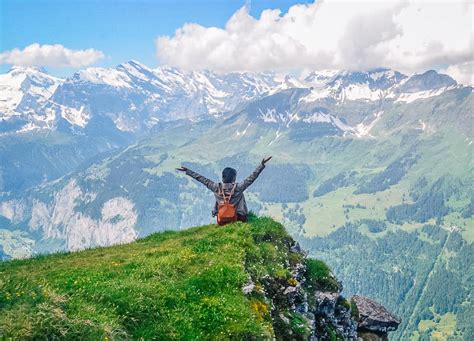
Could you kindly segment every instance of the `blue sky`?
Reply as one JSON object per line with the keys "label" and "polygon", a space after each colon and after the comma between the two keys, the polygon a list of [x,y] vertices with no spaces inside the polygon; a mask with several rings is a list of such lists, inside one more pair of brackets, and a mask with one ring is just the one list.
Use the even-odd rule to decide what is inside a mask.
{"label": "blue sky", "polygon": [[[21,49],[33,43],[46,44],[61,44],[70,49],[78,50],[92,48],[102,51],[106,57],[95,64],[102,66],[114,66],[122,62],[134,59],[152,67],[157,66],[156,49],[154,41],[158,36],[174,34],[175,30],[188,21],[206,26],[223,27],[231,15],[247,2],[240,0],[176,0],[162,1],[140,0],[136,1],[128,0],[115,1],[95,0],[47,0],[0,0],[0,52],[17,48]],[[305,3],[305,1],[273,0],[253,0],[250,6],[250,15],[258,17],[262,10],[269,8],[280,8],[284,13],[294,3]],[[10,66],[1,64],[0,71],[5,72]],[[67,74],[72,70],[62,69],[54,72]]]}
{"label": "blue sky", "polygon": [[[323,1],[297,0],[119,0],[0,0],[0,72],[6,72],[12,64],[26,66],[34,65],[43,66],[51,73],[62,76],[70,75],[77,69],[89,66],[113,67],[132,58],[152,67],[164,64],[188,70],[210,69],[218,72],[255,71],[305,72],[330,69],[349,70],[367,70],[380,67],[391,68],[408,74],[434,69],[448,74],[465,84],[474,84],[474,63],[472,14],[474,10],[473,0],[433,1],[379,0],[327,0]],[[175,34],[177,29],[182,29],[179,34]]]}

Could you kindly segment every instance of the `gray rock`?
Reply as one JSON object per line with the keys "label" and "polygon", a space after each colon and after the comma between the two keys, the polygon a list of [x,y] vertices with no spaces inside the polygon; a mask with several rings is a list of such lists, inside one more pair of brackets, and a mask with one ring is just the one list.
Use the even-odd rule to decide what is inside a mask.
{"label": "gray rock", "polygon": [[293,252],[299,253],[303,253],[303,251],[299,243],[295,241],[294,242],[290,247],[290,251]]}
{"label": "gray rock", "polygon": [[291,286],[287,287],[284,291],[283,294],[286,295],[290,293],[296,292],[297,290],[297,288],[293,286]]}
{"label": "gray rock", "polygon": [[252,292],[254,290],[255,286],[255,285],[251,280],[250,282],[243,286],[242,289],[242,290],[244,294],[248,294]]}
{"label": "gray rock", "polygon": [[[316,304],[313,308],[314,313],[318,320],[320,327],[327,325],[331,325],[337,333],[340,336],[344,338],[344,340],[355,340],[357,336],[357,322],[352,318],[350,310],[339,303],[344,300],[338,292],[325,292],[317,291],[315,294],[315,298]],[[315,335],[321,339],[325,339],[328,335],[320,334],[321,335]],[[318,329],[324,329],[323,327]]]}
{"label": "gray rock", "polygon": [[364,331],[372,331],[381,334],[385,334],[390,331],[395,331],[401,322],[401,319],[391,313],[384,307],[380,304],[364,296],[354,295],[352,299],[356,306],[359,314],[358,329]]}
{"label": "gray rock", "polygon": [[338,298],[340,295],[334,292],[325,292],[317,291],[315,295],[316,301],[317,303],[315,311],[315,315],[320,315],[332,318],[334,317],[336,303]]}
{"label": "gray rock", "polygon": [[290,320],[283,314],[279,314],[280,319],[286,324],[288,325],[290,324]]}

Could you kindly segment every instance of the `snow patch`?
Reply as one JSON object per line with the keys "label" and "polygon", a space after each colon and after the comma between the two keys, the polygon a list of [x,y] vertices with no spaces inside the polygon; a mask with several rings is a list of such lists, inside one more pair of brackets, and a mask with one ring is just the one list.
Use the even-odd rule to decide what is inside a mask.
{"label": "snow patch", "polygon": [[279,129],[276,131],[275,136],[268,144],[268,146],[272,145],[281,135],[280,126]]}
{"label": "snow patch", "polygon": [[373,101],[378,100],[383,97],[383,93],[380,89],[375,90],[371,90],[368,83],[358,83],[356,84],[350,84],[349,86],[342,88],[341,97],[342,100],[358,100],[363,99]]}
{"label": "snow patch", "polygon": [[323,113],[319,112],[315,112],[310,115],[306,116],[302,121],[308,123],[330,123],[331,121],[330,115],[328,114]]}
{"label": "snow patch", "polygon": [[81,80],[87,81],[96,84],[103,84],[115,87],[122,88],[133,88],[130,84],[131,80],[125,73],[115,69],[108,69],[102,68],[92,67],[81,71],[80,70],[78,74]]}
{"label": "snow patch", "polygon": [[426,127],[426,123],[422,120],[420,118],[419,122],[421,126],[420,128],[416,128],[421,130],[424,131],[425,131]]}
{"label": "snow patch", "polygon": [[320,88],[316,88],[312,89],[310,93],[308,95],[301,97],[299,101],[305,103],[313,103],[320,99],[326,98],[331,96],[332,91],[330,88],[326,87],[322,87]]}
{"label": "snow patch", "polygon": [[63,110],[61,112],[61,116],[65,119],[70,123],[74,125],[79,126],[83,128],[86,126],[90,118],[90,114],[89,114],[84,110],[84,106],[82,106],[78,109],[73,108],[69,108],[62,106]]}
{"label": "snow patch", "polygon": [[384,77],[388,78],[392,78],[395,74],[396,73],[392,70],[385,70],[383,71],[371,72],[369,77],[375,81],[376,81]]}
{"label": "snow patch", "polygon": [[278,120],[275,109],[267,109],[266,112],[264,112],[260,109],[259,108],[260,116],[260,117],[264,122],[269,123],[277,123],[278,121]]}
{"label": "snow patch", "polygon": [[354,130],[354,135],[359,138],[366,137],[373,137],[370,133],[370,132],[375,125],[380,119],[384,111],[380,111],[373,114],[374,119],[370,122],[369,123],[365,123],[367,119],[366,117],[361,123],[357,124]]}
{"label": "snow patch", "polygon": [[236,131],[236,135],[239,136],[244,136],[246,133],[251,124],[252,123],[248,123],[246,127],[243,131],[240,132],[239,130]]}
{"label": "snow patch", "polygon": [[[459,85],[455,85],[453,86],[445,87],[435,90],[431,90],[423,91],[412,93],[403,93],[399,95],[395,102],[400,102],[411,103],[415,101],[420,99],[424,99],[441,95],[445,92],[456,88]],[[392,95],[393,98],[396,95]]]}
{"label": "snow patch", "polygon": [[120,112],[120,114],[119,112],[114,120],[114,123],[117,128],[118,129],[125,132],[133,132],[137,129],[137,125],[136,122],[131,122],[130,117],[129,117],[124,113]]}

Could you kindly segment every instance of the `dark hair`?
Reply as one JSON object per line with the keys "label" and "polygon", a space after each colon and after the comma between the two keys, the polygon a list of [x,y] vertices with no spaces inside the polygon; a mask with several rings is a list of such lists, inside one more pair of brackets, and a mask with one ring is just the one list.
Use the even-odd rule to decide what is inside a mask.
{"label": "dark hair", "polygon": [[222,175],[222,179],[223,183],[230,183],[235,182],[236,178],[237,172],[235,169],[228,167],[227,167],[223,170]]}

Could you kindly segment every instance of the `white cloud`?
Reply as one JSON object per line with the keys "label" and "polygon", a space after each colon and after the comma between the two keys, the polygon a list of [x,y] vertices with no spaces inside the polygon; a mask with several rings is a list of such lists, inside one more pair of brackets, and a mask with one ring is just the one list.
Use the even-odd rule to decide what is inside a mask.
{"label": "white cloud", "polygon": [[157,55],[160,63],[190,69],[211,69],[224,72],[233,71],[293,70],[304,69],[366,69],[376,67],[388,67],[410,73],[446,65],[457,70],[459,75],[473,70],[462,66],[473,62],[474,46],[473,4],[469,1],[433,1],[429,2],[411,1],[352,1],[329,0],[307,5],[294,5],[283,16],[279,10],[264,10],[258,19],[250,16],[247,5],[236,11],[223,28],[205,27],[198,24],[189,23],[178,29],[173,37],[163,36],[156,38]]}
{"label": "white cloud", "polygon": [[0,64],[10,64],[20,66],[34,66],[61,67],[71,67],[76,68],[92,64],[104,57],[104,54],[100,51],[91,48],[83,50],[71,50],[59,44],[51,45],[41,45],[36,43],[28,46],[21,50],[17,48],[0,53]]}
{"label": "white cloud", "polygon": [[439,71],[449,75],[453,78],[456,79],[459,83],[464,84],[469,84],[474,85],[474,62],[470,61],[471,62],[462,63],[454,65],[449,66],[446,68]]}

